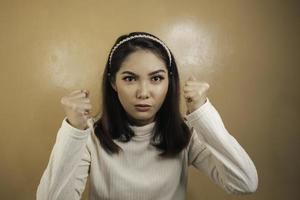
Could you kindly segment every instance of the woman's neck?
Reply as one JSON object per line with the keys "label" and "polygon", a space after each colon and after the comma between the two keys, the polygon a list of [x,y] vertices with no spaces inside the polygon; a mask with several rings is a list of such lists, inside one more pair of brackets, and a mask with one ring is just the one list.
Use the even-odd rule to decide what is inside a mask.
{"label": "woman's neck", "polygon": [[144,126],[149,124],[153,122],[154,122],[155,118],[156,117],[149,118],[151,119],[141,120],[133,119],[132,117],[128,116],[127,115],[128,122],[130,125],[135,126]]}

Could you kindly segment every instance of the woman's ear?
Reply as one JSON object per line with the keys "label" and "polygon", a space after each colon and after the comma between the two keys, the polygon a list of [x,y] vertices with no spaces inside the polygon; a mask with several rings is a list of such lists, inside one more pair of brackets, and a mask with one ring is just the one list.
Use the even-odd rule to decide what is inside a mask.
{"label": "woman's ear", "polygon": [[113,89],[117,92],[117,88],[115,82],[116,81],[110,81],[110,83]]}

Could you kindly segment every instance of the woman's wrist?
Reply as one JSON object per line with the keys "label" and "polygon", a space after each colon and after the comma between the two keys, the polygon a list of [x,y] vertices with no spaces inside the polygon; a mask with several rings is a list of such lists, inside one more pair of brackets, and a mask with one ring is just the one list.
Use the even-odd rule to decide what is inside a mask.
{"label": "woman's wrist", "polygon": [[81,130],[85,130],[89,127],[87,125],[84,127],[75,125],[71,123],[68,119],[67,117],[66,119],[67,123],[73,127]]}

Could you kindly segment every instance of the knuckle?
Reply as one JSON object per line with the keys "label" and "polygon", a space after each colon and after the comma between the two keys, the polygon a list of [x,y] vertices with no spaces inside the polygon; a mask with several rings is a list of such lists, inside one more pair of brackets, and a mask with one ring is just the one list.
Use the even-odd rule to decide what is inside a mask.
{"label": "knuckle", "polygon": [[206,91],[209,87],[210,86],[206,83],[205,82],[202,86],[202,90]]}
{"label": "knuckle", "polygon": [[60,99],[60,102],[63,106],[65,103],[65,98],[63,97]]}
{"label": "knuckle", "polygon": [[63,97],[62,99],[61,97],[61,104],[65,106],[69,106],[70,103],[68,98],[67,97]]}
{"label": "knuckle", "polygon": [[71,102],[70,105],[71,109],[76,111],[77,109],[77,104],[73,102]]}

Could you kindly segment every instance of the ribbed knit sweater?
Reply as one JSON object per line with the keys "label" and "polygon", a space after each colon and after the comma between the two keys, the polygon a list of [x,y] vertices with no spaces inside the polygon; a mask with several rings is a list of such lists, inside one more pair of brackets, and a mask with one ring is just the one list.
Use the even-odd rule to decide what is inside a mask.
{"label": "ribbed knit sweater", "polygon": [[49,161],[38,186],[36,195],[38,200],[75,200],[80,199],[88,177],[90,181],[89,200],[184,200],[186,196],[188,173],[188,167],[192,165],[201,173],[205,173],[210,179],[227,192],[233,194],[246,194],[255,192],[258,184],[257,172],[255,166],[247,153],[225,127],[219,114],[208,98],[204,105],[193,112],[184,116],[185,121],[192,131],[192,136],[188,145],[179,155],[173,158],[162,158],[158,156],[159,151],[149,143],[153,133],[155,122],[142,126],[130,126],[135,135],[130,142],[124,143],[114,140],[124,151],[119,154],[110,155],[105,152],[94,133],[92,127],[82,131],[72,126],[67,122],[65,117],[59,130],[50,157]]}

